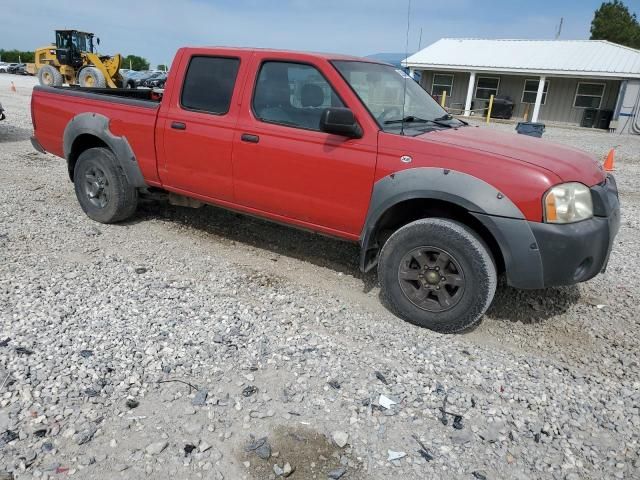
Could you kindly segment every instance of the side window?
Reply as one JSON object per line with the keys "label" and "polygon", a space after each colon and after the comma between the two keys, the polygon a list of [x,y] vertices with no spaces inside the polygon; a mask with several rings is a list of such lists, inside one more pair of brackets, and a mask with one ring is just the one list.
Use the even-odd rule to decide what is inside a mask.
{"label": "side window", "polygon": [[230,58],[199,56],[193,56],[190,61],[186,74],[181,96],[181,106],[186,109],[195,110],[220,115],[226,114],[229,110],[240,62],[238,58]]}
{"label": "side window", "polygon": [[499,78],[491,77],[478,77],[475,96],[476,99],[482,99],[489,100],[491,95],[497,96],[500,80]]}
{"label": "side window", "polygon": [[303,64],[270,61],[263,64],[258,75],[253,101],[254,114],[262,121],[281,124],[304,129],[319,130],[320,119],[324,109],[328,107],[344,107],[343,103],[327,81],[315,67]]}

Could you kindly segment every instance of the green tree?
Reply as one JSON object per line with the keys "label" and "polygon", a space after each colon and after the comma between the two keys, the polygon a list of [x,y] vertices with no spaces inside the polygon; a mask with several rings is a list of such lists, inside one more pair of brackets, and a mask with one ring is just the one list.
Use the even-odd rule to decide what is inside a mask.
{"label": "green tree", "polygon": [[626,5],[621,0],[613,0],[602,3],[599,9],[596,10],[591,25],[591,39],[596,40],[606,40],[633,48],[640,49],[640,26],[635,13],[631,13]]}
{"label": "green tree", "polygon": [[14,50],[8,50],[0,49],[0,57],[1,61],[9,63],[16,63],[20,61],[24,63],[30,63],[34,62],[34,52]]}
{"label": "green tree", "polygon": [[148,70],[150,65],[149,61],[142,57],[135,55],[128,55],[123,58],[122,68],[132,69],[137,71],[142,70]]}
{"label": "green tree", "polygon": [[157,70],[166,71],[168,71],[168,67],[164,64],[158,64],[157,66]]}

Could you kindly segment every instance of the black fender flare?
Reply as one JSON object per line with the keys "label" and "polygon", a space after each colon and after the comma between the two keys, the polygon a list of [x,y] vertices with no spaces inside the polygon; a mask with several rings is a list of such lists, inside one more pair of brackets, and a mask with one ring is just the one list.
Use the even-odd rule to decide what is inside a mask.
{"label": "black fender flare", "polygon": [[377,263],[377,258],[368,261],[370,251],[376,248],[374,234],[379,221],[390,208],[402,202],[417,199],[429,199],[445,201],[463,208],[482,223],[495,239],[504,258],[508,281],[511,285],[526,288],[542,288],[543,284],[542,262],[534,235],[521,210],[504,194],[488,183],[474,176],[457,171],[432,167],[423,167],[403,170],[381,179],[374,184],[369,209],[361,237],[360,269],[364,272],[371,270]]}
{"label": "black fender flare", "polygon": [[72,176],[71,164],[70,163],[72,150],[74,143],[79,136],[87,134],[96,137],[106,144],[114,154],[128,181],[131,185],[137,188],[141,188],[147,186],[134,153],[125,136],[114,136],[109,128],[109,118],[101,114],[87,112],[79,114],[72,118],[65,128],[63,136],[63,151],[68,163],[70,176]]}

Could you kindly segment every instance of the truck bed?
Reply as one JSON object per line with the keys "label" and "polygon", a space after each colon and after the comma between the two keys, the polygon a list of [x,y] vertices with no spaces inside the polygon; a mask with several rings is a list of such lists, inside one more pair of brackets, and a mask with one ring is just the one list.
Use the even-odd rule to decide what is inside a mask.
{"label": "truck bed", "polygon": [[109,128],[113,135],[125,137],[136,155],[141,171],[151,184],[158,180],[155,152],[155,126],[161,98],[152,90],[82,88],[78,87],[53,87],[35,86],[32,98],[32,113],[34,126],[38,139],[45,150],[64,158],[63,138],[66,126],[76,115],[89,112],[94,114],[103,115],[109,119]]}

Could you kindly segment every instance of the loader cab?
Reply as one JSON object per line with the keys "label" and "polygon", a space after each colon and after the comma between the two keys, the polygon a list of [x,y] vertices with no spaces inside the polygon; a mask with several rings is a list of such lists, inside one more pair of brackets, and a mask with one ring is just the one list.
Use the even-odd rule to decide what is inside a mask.
{"label": "loader cab", "polygon": [[91,33],[80,32],[75,30],[56,30],[56,58],[61,65],[67,65],[76,68],[82,66],[83,63],[82,54],[84,52],[94,53],[93,39],[94,35]]}

